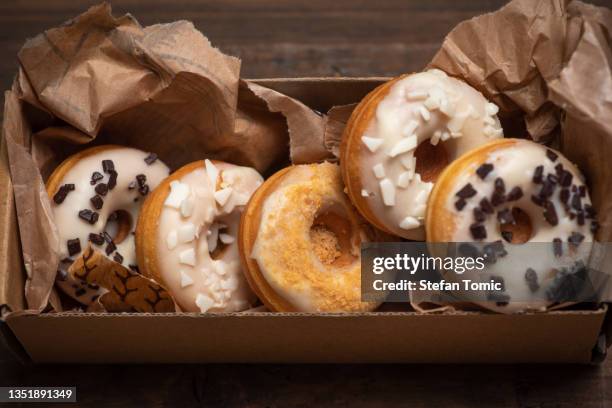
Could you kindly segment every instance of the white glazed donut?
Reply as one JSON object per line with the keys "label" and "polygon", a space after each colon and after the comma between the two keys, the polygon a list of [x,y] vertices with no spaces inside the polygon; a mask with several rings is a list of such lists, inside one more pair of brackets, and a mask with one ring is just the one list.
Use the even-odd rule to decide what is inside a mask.
{"label": "white glazed donut", "polygon": [[440,70],[433,69],[425,72],[401,76],[378,87],[367,96],[353,112],[343,135],[340,160],[343,176],[350,198],[365,218],[380,229],[401,237],[411,239],[424,239],[423,221],[428,196],[438,175],[446,165],[469,150],[493,139],[504,137],[497,115],[498,108],[479,92],[461,80],[450,77]]}
{"label": "white glazed donut", "polygon": [[133,269],[137,270],[134,242],[134,232],[140,209],[146,195],[168,176],[169,168],[154,155],[134,148],[110,145],[88,148],[68,158],[53,171],[46,184],[48,194],[52,199],[52,210],[60,241],[59,253],[61,261],[59,267],[57,284],[67,294],[84,305],[91,303],[101,293],[101,289],[93,285],[88,285],[68,276],[67,269],[75,258],[79,256],[89,243],[115,261]]}
{"label": "white glazed donut", "polygon": [[475,302],[489,309],[501,312],[513,312],[542,309],[551,304],[548,295],[563,274],[575,271],[577,265],[586,265],[598,224],[582,174],[572,163],[556,151],[531,141],[516,139],[502,139],[487,144],[468,153],[453,163],[442,173],[431,194],[427,214],[427,240],[431,242],[489,242],[484,247],[484,254],[494,260],[487,265],[486,272],[464,275],[460,279],[503,280],[504,292],[484,302]]}
{"label": "white glazed donut", "polygon": [[204,160],[188,164],[175,172],[163,182],[148,198],[143,208],[137,229],[137,254],[141,271],[166,286],[182,310],[192,312],[233,312],[247,309],[255,304],[256,298],[250,289],[242,273],[237,238],[241,214],[251,195],[263,181],[261,175],[254,169],[217,161]]}

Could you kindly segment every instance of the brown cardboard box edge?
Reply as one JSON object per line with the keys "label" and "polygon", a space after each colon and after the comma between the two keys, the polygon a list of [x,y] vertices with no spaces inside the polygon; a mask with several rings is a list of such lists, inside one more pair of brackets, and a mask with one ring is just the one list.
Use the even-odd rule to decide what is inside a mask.
{"label": "brown cardboard box edge", "polygon": [[[7,316],[6,322],[33,361],[70,363],[241,362],[367,363],[372,362],[397,363],[403,362],[426,363],[590,363],[608,310],[605,305],[596,311],[576,310],[514,315],[471,313],[437,314],[393,313],[329,314],[322,315],[293,313],[179,314],[99,314],[67,313],[40,315],[17,313]],[[7,199],[0,206],[0,220],[8,220],[0,225],[0,305],[9,304],[14,311],[23,308],[23,285],[25,273],[21,260],[12,190],[8,174],[6,153],[4,148],[0,157],[0,190]],[[324,112],[333,106],[356,102],[386,78],[282,78],[255,80],[260,84],[300,100],[314,109]]]}

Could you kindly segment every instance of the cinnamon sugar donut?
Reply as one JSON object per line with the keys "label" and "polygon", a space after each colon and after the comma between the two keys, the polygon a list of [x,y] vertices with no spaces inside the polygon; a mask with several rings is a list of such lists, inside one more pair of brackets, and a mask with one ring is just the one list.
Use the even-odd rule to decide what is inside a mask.
{"label": "cinnamon sugar donut", "polygon": [[245,310],[255,304],[256,300],[242,273],[237,238],[241,213],[251,195],[264,180],[256,170],[219,161],[204,160],[186,165],[165,179],[147,198],[138,221],[136,239],[137,256],[141,272],[166,286],[182,310],[192,312],[233,312]]}
{"label": "cinnamon sugar donut", "polygon": [[84,150],[68,158],[56,168],[47,181],[46,186],[47,192],[52,199],[51,207],[60,240],[59,255],[61,260],[58,273],[57,284],[64,292],[86,306],[97,298],[103,291],[99,288],[71,278],[67,273],[68,268],[90,242],[94,248],[102,252],[111,259],[133,269],[137,269],[133,235],[141,206],[147,193],[157,186],[169,173],[168,167],[158,159],[156,155],[133,148],[113,145],[105,145]]}
{"label": "cinnamon sugar donut", "polygon": [[512,312],[541,309],[552,303],[547,300],[562,276],[586,264],[598,225],[584,178],[578,169],[560,153],[537,143],[518,139],[505,139],[492,142],[471,151],[452,163],[439,177],[429,199],[426,221],[427,238],[428,242],[472,242],[490,261],[485,272],[478,272],[471,278],[502,280],[505,290],[479,305],[498,312]]}
{"label": "cinnamon sugar donut", "polygon": [[378,87],[365,97],[353,112],[343,135],[340,151],[340,160],[342,175],[352,201],[363,216],[379,229],[407,239],[424,239],[423,221],[428,196],[438,175],[446,165],[469,150],[493,139],[504,137],[497,115],[498,108],[479,92],[462,81],[448,76],[440,70],[433,69],[425,72],[400,76]]}
{"label": "cinnamon sugar donut", "polygon": [[241,255],[246,266],[246,275],[250,285],[267,307],[274,311],[328,312],[373,310],[378,304],[360,302],[360,243],[373,240],[376,232],[363,221],[344,193],[339,167],[330,163],[297,165],[281,170],[267,180],[254,195],[241,219],[240,241]]}

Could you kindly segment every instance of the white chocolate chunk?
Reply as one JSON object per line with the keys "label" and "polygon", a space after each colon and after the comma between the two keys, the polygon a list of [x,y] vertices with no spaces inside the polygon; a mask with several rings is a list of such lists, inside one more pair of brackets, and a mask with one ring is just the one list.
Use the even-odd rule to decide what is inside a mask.
{"label": "white chocolate chunk", "polygon": [[193,199],[189,197],[188,197],[182,201],[180,208],[181,214],[181,215],[186,218],[190,217],[192,215],[194,206],[193,203]]}
{"label": "white chocolate chunk", "polygon": [[424,121],[429,121],[431,117],[431,115],[429,111],[425,106],[421,105],[420,107],[419,105],[419,112]]}
{"label": "white chocolate chunk", "polygon": [[219,175],[219,171],[217,167],[208,159],[205,159],[205,166],[208,178],[213,191],[216,190],[217,180]]}
{"label": "white chocolate chunk", "polygon": [[369,197],[369,193],[366,189],[362,189],[361,192],[361,196],[364,197]]}
{"label": "white chocolate chunk", "polygon": [[412,155],[405,155],[400,158],[400,160],[402,165],[408,170],[412,170],[415,168],[416,164],[416,157]]}
{"label": "white chocolate chunk", "polygon": [[224,261],[220,260],[216,260],[213,264],[214,268],[216,274],[220,276],[224,276],[226,273],[226,265]]}
{"label": "white chocolate chunk", "polygon": [[419,90],[413,90],[415,91],[411,91],[407,92],[406,97],[413,100],[416,99],[423,99],[427,97],[427,93],[425,91]]}
{"label": "white chocolate chunk", "polygon": [[450,136],[453,138],[463,137],[463,133],[461,132],[450,132]]}
{"label": "white chocolate chunk", "polygon": [[236,278],[232,277],[227,278],[229,279],[223,280],[221,282],[221,287],[222,289],[230,292],[236,290],[238,286],[238,282]]}
{"label": "white chocolate chunk", "polygon": [[222,207],[225,205],[232,194],[233,190],[230,186],[226,188],[222,189],[214,192],[214,197],[217,203]]}
{"label": "white chocolate chunk", "polygon": [[212,225],[211,225],[207,233],[207,237],[208,249],[211,253],[215,250],[217,246],[218,234],[218,225],[214,224]]}
{"label": "white chocolate chunk", "polygon": [[397,186],[401,188],[407,188],[414,175],[413,169],[408,171],[402,172],[398,177]]}
{"label": "white chocolate chunk", "polygon": [[430,143],[435,146],[438,144],[442,135],[442,133],[440,130],[436,130],[430,139]]}
{"label": "white chocolate chunk", "polygon": [[464,126],[466,118],[466,116],[462,115],[455,115],[448,121],[447,126],[448,129],[451,133],[456,132],[461,132]]}
{"label": "white chocolate chunk", "polygon": [[423,218],[425,214],[426,206],[425,204],[421,204],[417,206],[416,206],[414,210],[415,217],[416,216],[420,218]]}
{"label": "white chocolate chunk", "polygon": [[445,141],[449,139],[450,137],[450,133],[446,131],[443,131],[441,137],[441,141]]}
{"label": "white chocolate chunk", "polygon": [[447,74],[443,71],[439,69],[435,68],[431,68],[433,69],[429,69],[427,72],[437,76],[440,78],[446,78],[447,76]]}
{"label": "white chocolate chunk", "polygon": [[168,234],[166,238],[166,242],[168,250],[172,250],[176,247],[178,243],[178,239],[176,230],[171,230]]}
{"label": "white chocolate chunk", "polygon": [[183,264],[191,266],[195,266],[196,262],[195,249],[191,248],[180,252],[179,257],[179,262]]}
{"label": "white chocolate chunk", "polygon": [[491,116],[484,116],[483,119],[484,123],[489,125],[494,126],[496,125],[496,120]]}
{"label": "white chocolate chunk", "polygon": [[499,108],[496,104],[489,102],[486,105],[485,111],[487,115],[491,116],[495,115],[499,112]]}
{"label": "white chocolate chunk", "polygon": [[429,195],[427,190],[420,190],[417,194],[414,199],[415,203],[420,204],[424,203],[427,199],[428,195]]}
{"label": "white chocolate chunk", "polygon": [[366,146],[372,153],[376,152],[383,142],[383,138],[374,138],[366,136],[361,137],[362,141]]}
{"label": "white chocolate chunk", "polygon": [[196,233],[196,228],[194,224],[190,223],[187,223],[178,228],[178,241],[181,243],[185,243],[193,241],[195,237]]}
{"label": "white chocolate chunk", "polygon": [[235,238],[234,237],[230,235],[225,233],[221,233],[219,236],[219,240],[223,243],[226,244],[230,244],[234,242],[235,240]]}
{"label": "white chocolate chunk", "polygon": [[206,313],[212,306],[213,308],[214,303],[213,299],[206,295],[201,293],[197,293],[199,294],[196,297],[195,303],[199,308],[201,313]]}
{"label": "white chocolate chunk", "polygon": [[417,135],[413,135],[408,137],[403,138],[398,142],[395,145],[391,150],[388,155],[391,157],[395,157],[398,155],[414,149],[416,148],[417,144]]}
{"label": "white chocolate chunk", "polygon": [[455,107],[453,103],[447,98],[443,98],[440,102],[440,108],[439,106],[440,111],[446,115],[446,116],[451,117],[453,116],[455,111]]}
{"label": "white chocolate chunk", "polygon": [[384,179],[379,182],[383,199],[383,203],[387,206],[395,206],[395,188],[392,182],[387,178]]}
{"label": "white chocolate chunk", "polygon": [[171,190],[164,202],[164,205],[172,208],[179,209],[183,201],[187,198],[190,192],[189,185],[182,183],[176,180],[170,183],[170,188]]}
{"label": "white chocolate chunk", "polygon": [[382,163],[379,163],[373,166],[373,171],[376,177],[380,179],[385,177],[385,171],[384,167]]}
{"label": "white chocolate chunk", "polygon": [[184,288],[189,286],[193,284],[194,282],[193,280],[186,272],[182,271],[180,272],[181,276],[181,280],[180,285],[181,283],[181,288]]}
{"label": "white chocolate chunk", "polygon": [[235,191],[234,194],[234,201],[236,206],[243,206],[247,204],[250,198],[249,194],[242,193]]}
{"label": "white chocolate chunk", "polygon": [[417,128],[419,124],[416,120],[410,120],[402,132],[403,136],[408,137],[412,136],[414,132]]}
{"label": "white chocolate chunk", "polygon": [[399,223],[399,227],[403,229],[408,230],[416,228],[420,226],[420,225],[419,221],[415,218],[411,216],[407,216]]}

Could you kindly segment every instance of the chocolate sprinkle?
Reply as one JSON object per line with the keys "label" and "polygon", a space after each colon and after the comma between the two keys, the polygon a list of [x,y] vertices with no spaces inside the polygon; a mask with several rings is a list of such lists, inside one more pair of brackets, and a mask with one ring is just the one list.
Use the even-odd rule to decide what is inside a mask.
{"label": "chocolate sprinkle", "polygon": [[571,203],[571,207],[577,211],[582,209],[581,197],[577,194],[575,194],[572,196]]}
{"label": "chocolate sprinkle", "polygon": [[562,240],[559,238],[554,238],[553,241],[553,252],[556,257],[558,257],[562,256],[563,252],[562,244]]}
{"label": "chocolate sprinkle", "polygon": [[567,188],[563,188],[560,193],[560,199],[562,203],[567,204],[568,201],[570,196],[570,192]]}
{"label": "chocolate sprinkle", "polygon": [[116,186],[116,184],[118,174],[115,170],[112,170],[109,172],[108,189],[111,190]]}
{"label": "chocolate sprinkle", "polygon": [[95,209],[101,209],[103,206],[103,200],[101,196],[100,195],[96,195],[92,197],[91,196],[90,201]]}
{"label": "chocolate sprinkle", "polygon": [[95,190],[96,193],[102,196],[104,196],[106,195],[108,191],[108,187],[107,184],[103,183],[99,183],[101,184],[96,185]]}
{"label": "chocolate sprinkle", "polygon": [[534,269],[528,267],[525,273],[525,279],[532,293],[539,289],[538,278],[537,274]]}
{"label": "chocolate sprinkle", "polygon": [[542,198],[547,198],[551,197],[554,191],[556,186],[557,180],[556,176],[552,175],[553,174],[548,174],[545,181],[544,181],[541,189],[538,195]]}
{"label": "chocolate sprinkle", "polygon": [[555,162],[557,160],[558,156],[555,152],[547,148],[546,155],[552,162]]}
{"label": "chocolate sprinkle", "polygon": [[150,165],[155,162],[158,158],[158,156],[154,153],[149,153],[149,154],[144,160],[147,165]]}
{"label": "chocolate sprinkle", "polygon": [[94,224],[98,221],[99,215],[97,212],[92,211],[88,209],[84,209],[79,211],[78,216],[90,224]]}
{"label": "chocolate sprinkle", "polygon": [[542,165],[540,165],[535,168],[532,180],[534,183],[538,184],[542,183],[543,177],[543,170],[544,170]]}
{"label": "chocolate sprinkle", "polygon": [[478,167],[476,171],[477,174],[483,181],[489,173],[494,169],[493,165],[488,163],[485,163]]}
{"label": "chocolate sprinkle", "polygon": [[543,215],[546,220],[550,225],[555,226],[558,224],[558,218],[554,204],[550,201],[547,201],[544,206],[545,208]]}
{"label": "chocolate sprinkle", "polygon": [[118,263],[122,263],[124,259],[122,255],[120,253],[116,252],[115,253],[113,257],[113,260]]}
{"label": "chocolate sprinkle", "polygon": [[474,219],[476,222],[482,222],[485,220],[486,216],[484,212],[478,207],[476,207],[473,209],[473,213]]}
{"label": "chocolate sprinkle", "polygon": [[75,190],[75,185],[71,183],[69,183],[61,186],[53,197],[53,199],[56,204],[60,204],[64,201],[68,194],[70,192]]}
{"label": "chocolate sprinkle", "polygon": [[493,206],[488,199],[489,198],[484,197],[480,202],[480,207],[484,213],[489,214],[493,214],[494,212],[494,208]]}
{"label": "chocolate sprinkle", "polygon": [[478,241],[485,239],[487,235],[485,227],[481,224],[480,224],[475,223],[470,226],[470,231],[473,238]]}
{"label": "chocolate sprinkle", "polygon": [[73,256],[81,252],[81,246],[79,237],[74,239],[71,239],[67,241],[67,248],[69,256]]}
{"label": "chocolate sprinkle", "polygon": [[497,218],[500,224],[502,225],[511,224],[515,224],[515,220],[512,214],[511,210],[506,208],[506,209],[502,210],[497,213]]}
{"label": "chocolate sprinkle", "polygon": [[112,160],[103,160],[102,163],[102,167],[104,172],[106,173],[110,173],[111,171],[115,171],[115,169],[114,164]]}
{"label": "chocolate sprinkle", "polygon": [[517,186],[510,190],[510,191],[507,195],[506,199],[508,200],[506,201],[515,201],[523,197],[523,192],[521,188],[522,187]]}
{"label": "chocolate sprinkle", "polygon": [[460,211],[465,207],[466,203],[467,203],[465,199],[461,198],[455,202],[455,208],[459,211]]}
{"label": "chocolate sprinkle", "polygon": [[465,199],[472,197],[477,193],[475,189],[472,187],[471,183],[467,183],[465,186],[456,193],[456,196]]}
{"label": "chocolate sprinkle", "polygon": [[491,203],[493,206],[497,206],[505,202],[506,198],[504,194],[505,192],[505,184],[502,178],[496,178],[494,184],[494,191],[491,198]]}
{"label": "chocolate sprinkle", "polygon": [[562,170],[560,174],[558,175],[559,179],[559,184],[564,187],[569,187],[572,183],[573,175],[568,171]]}
{"label": "chocolate sprinkle", "polygon": [[101,234],[91,233],[89,235],[89,241],[90,241],[96,245],[100,245],[99,246],[104,244],[104,238]]}
{"label": "chocolate sprinkle", "polygon": [[114,242],[110,241],[112,242],[109,242],[105,249],[106,255],[109,255],[116,250],[116,246]]}
{"label": "chocolate sprinkle", "polygon": [[98,171],[94,171],[91,176],[90,184],[93,185],[95,185],[98,181],[102,180],[104,176],[99,172]]}
{"label": "chocolate sprinkle", "polygon": [[578,225],[583,226],[585,223],[585,216],[584,212],[580,211],[577,215],[577,221]]}
{"label": "chocolate sprinkle", "polygon": [[568,238],[568,242],[576,247],[579,246],[584,239],[585,238],[583,234],[576,232],[572,232],[572,233]]}

